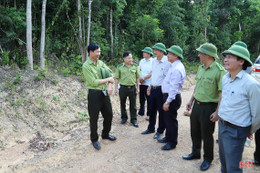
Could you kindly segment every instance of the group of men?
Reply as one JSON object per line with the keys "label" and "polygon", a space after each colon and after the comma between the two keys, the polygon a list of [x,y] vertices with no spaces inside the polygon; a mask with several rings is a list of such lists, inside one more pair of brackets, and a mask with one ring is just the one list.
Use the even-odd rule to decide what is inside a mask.
{"label": "group of men", "polygon": [[[147,116],[149,116],[149,124],[146,130],[140,133],[144,135],[154,133],[158,111],[159,117],[158,127],[153,138],[162,143],[166,144],[160,148],[163,150],[170,150],[176,148],[178,141],[178,127],[177,112],[181,105],[181,92],[186,76],[185,69],[181,61],[183,58],[183,51],[179,46],[174,45],[167,49],[163,43],[156,43],[152,48],[147,47],[142,50],[144,58],[140,61],[139,66],[133,64],[133,60],[131,52],[124,52],[123,57],[124,63],[118,66],[113,77],[111,70],[99,59],[101,49],[98,44],[94,43],[88,46],[89,58],[83,65],[83,73],[86,80],[86,87],[89,91],[88,98],[88,110],[90,118],[90,136],[94,148],[99,150],[101,147],[98,141],[97,126],[97,122],[100,111],[104,119],[103,125],[102,138],[113,141],[117,138],[110,135],[111,125],[113,115],[112,108],[109,96],[112,94],[112,85],[115,81],[115,94],[120,96],[121,118],[121,124],[125,124],[128,118],[125,106],[127,98],[129,98],[130,104],[130,121],[134,127],[138,127],[136,112],[136,95],[139,94],[140,106],[138,114],[145,115],[145,100],[147,100]],[[260,97],[260,84],[252,78],[249,74],[245,72],[246,68],[252,65],[250,58],[250,54],[245,43],[240,41],[235,43],[227,50],[222,53],[224,57],[224,68],[217,62],[219,59],[216,46],[210,43],[205,43],[195,50],[199,52],[198,56],[202,64],[199,68],[196,77],[196,86],[189,102],[186,107],[188,111],[192,109],[190,117],[190,121],[192,145],[192,152],[182,158],[186,160],[200,159],[201,155],[201,144],[203,140],[204,158],[199,170],[205,171],[209,168],[213,159],[214,153],[213,149],[214,143],[213,135],[215,126],[215,122],[219,120],[218,124],[219,128],[218,134],[219,152],[222,172],[243,172],[238,163],[242,160],[242,155],[246,138],[252,139],[252,134],[256,132],[260,127],[260,108],[257,101]],[[259,155],[255,154],[255,159],[259,159]],[[165,130],[165,137],[162,136]]]}

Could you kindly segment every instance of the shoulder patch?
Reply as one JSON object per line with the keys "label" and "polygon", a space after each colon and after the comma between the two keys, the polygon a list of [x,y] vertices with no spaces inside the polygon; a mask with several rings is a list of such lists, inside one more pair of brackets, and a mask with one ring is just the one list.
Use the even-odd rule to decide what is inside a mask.
{"label": "shoulder patch", "polygon": [[225,70],[223,66],[220,64],[216,62],[217,65],[216,65],[220,71],[221,71]]}

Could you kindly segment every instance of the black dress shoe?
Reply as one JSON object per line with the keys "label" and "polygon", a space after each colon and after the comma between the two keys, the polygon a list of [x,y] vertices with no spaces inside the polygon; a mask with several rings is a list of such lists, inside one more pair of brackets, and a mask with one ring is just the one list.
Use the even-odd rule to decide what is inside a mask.
{"label": "black dress shoe", "polygon": [[148,129],[144,131],[140,134],[144,134],[142,135],[146,134],[150,134],[155,132],[153,131],[151,131]]}
{"label": "black dress shoe", "polygon": [[163,150],[170,150],[175,148],[177,147],[169,143],[168,143],[160,148]]}
{"label": "black dress shoe", "polygon": [[211,163],[211,162],[204,160],[201,165],[200,168],[201,171],[205,171],[206,170],[210,167]]}
{"label": "black dress shoe", "polygon": [[162,135],[162,133],[158,133],[158,132],[154,135],[153,139],[159,139]]}
{"label": "black dress shoe", "polygon": [[133,126],[138,128],[140,126],[136,123],[138,122],[132,122],[132,124]]}
{"label": "black dress shoe", "polygon": [[144,110],[142,109],[140,109],[138,113],[141,117],[142,116],[144,115]]}
{"label": "black dress shoe", "polygon": [[186,160],[200,159],[200,156],[193,155],[192,153],[184,156],[181,157]]}
{"label": "black dress shoe", "polygon": [[121,124],[124,124],[128,121],[126,119],[122,119],[121,122]]}
{"label": "black dress shoe", "polygon": [[100,144],[97,140],[96,142],[92,142],[93,147],[98,150],[102,149],[101,148]]}
{"label": "black dress shoe", "polygon": [[160,143],[167,143],[167,138],[165,136],[164,138],[158,139],[156,140]]}
{"label": "black dress shoe", "polygon": [[111,141],[115,141],[117,138],[113,136],[110,135],[102,137],[102,139],[107,139]]}

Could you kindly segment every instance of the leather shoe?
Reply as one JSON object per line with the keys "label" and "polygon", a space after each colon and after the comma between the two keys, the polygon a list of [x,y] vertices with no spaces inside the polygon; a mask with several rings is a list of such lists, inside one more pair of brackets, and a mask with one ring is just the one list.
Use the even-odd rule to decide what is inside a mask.
{"label": "leather shoe", "polygon": [[115,141],[117,138],[114,136],[109,135],[107,136],[102,137],[102,139],[107,139],[111,141]]}
{"label": "leather shoe", "polygon": [[142,116],[144,115],[144,110],[142,109],[140,109],[138,113],[141,117]]}
{"label": "leather shoe", "polygon": [[201,171],[205,171],[206,170],[210,167],[211,163],[212,162],[209,162],[205,160],[204,160],[201,165],[200,168]]}
{"label": "leather shoe", "polygon": [[132,122],[132,124],[133,126],[138,128],[139,127],[137,123],[138,122]]}
{"label": "leather shoe", "polygon": [[121,124],[124,124],[128,121],[126,119],[122,119],[121,122]]}
{"label": "leather shoe", "polygon": [[102,149],[101,148],[100,144],[97,140],[96,142],[92,142],[93,147],[98,150]]}
{"label": "leather shoe", "polygon": [[153,139],[159,139],[162,135],[162,133],[158,133],[158,132],[154,135]]}
{"label": "leather shoe", "polygon": [[200,159],[200,156],[196,156],[191,153],[192,154],[189,154],[181,157],[185,160],[191,160],[196,159]]}
{"label": "leather shoe", "polygon": [[167,143],[167,138],[165,136],[164,138],[158,139],[156,140],[160,143]]}
{"label": "leather shoe", "polygon": [[169,143],[168,143],[160,148],[163,150],[170,150],[175,148],[177,147]]}
{"label": "leather shoe", "polygon": [[153,131],[151,131],[148,129],[144,131],[140,134],[146,135],[144,134],[150,134],[155,132]]}

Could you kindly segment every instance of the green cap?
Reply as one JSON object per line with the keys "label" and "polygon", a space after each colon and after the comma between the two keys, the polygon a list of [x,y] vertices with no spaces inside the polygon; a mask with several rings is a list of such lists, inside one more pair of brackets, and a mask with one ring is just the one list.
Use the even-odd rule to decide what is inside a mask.
{"label": "green cap", "polygon": [[206,43],[202,44],[199,48],[195,49],[200,52],[210,56],[213,57],[214,57],[215,60],[220,58],[218,57],[217,53],[217,49],[216,46],[211,43]]}
{"label": "green cap", "polygon": [[153,57],[154,54],[152,48],[148,47],[146,47],[141,51],[144,52],[151,54]]}
{"label": "green cap", "polygon": [[105,68],[101,68],[101,74],[103,79],[110,77],[111,77],[110,71],[109,70]]}
{"label": "green cap", "polygon": [[167,53],[166,50],[166,48],[164,44],[162,43],[157,43],[151,48],[161,50],[162,51],[166,53]]}
{"label": "green cap", "polygon": [[236,42],[232,45],[236,45],[241,46],[247,49],[247,44],[241,41],[238,41]]}
{"label": "green cap", "polygon": [[253,64],[250,59],[250,54],[248,50],[248,49],[243,46],[235,44],[234,44],[227,50],[226,50],[222,53],[223,55],[228,54],[236,55],[237,56],[249,62],[250,65],[248,66],[252,66]]}
{"label": "green cap", "polygon": [[183,50],[181,49],[182,48],[176,45],[174,45],[172,46],[171,47],[167,49],[167,51],[173,53],[182,59],[183,59]]}

